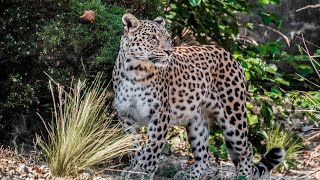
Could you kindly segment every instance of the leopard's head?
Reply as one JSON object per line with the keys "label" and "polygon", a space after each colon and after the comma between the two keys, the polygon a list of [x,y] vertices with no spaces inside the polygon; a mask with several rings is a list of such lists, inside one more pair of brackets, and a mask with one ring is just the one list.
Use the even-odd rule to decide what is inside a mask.
{"label": "leopard's head", "polygon": [[162,17],[158,17],[152,21],[150,20],[141,20],[141,21],[131,14],[124,14],[122,19],[124,26],[124,34],[122,38],[122,44],[125,55],[125,62],[130,63],[135,63],[144,64],[145,66],[166,67],[170,60],[170,55],[172,51],[172,42],[169,34],[165,27],[165,22]]}

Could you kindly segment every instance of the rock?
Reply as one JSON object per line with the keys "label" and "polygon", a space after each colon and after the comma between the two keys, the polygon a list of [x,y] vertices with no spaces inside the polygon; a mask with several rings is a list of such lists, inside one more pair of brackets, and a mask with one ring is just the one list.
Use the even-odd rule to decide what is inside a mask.
{"label": "rock", "polygon": [[87,173],[91,176],[95,175],[94,174],[93,170],[92,170],[88,168],[84,170],[84,173]]}
{"label": "rock", "polygon": [[307,132],[313,129],[314,128],[312,124],[311,126],[304,126],[300,129],[302,130],[300,131]]}
{"label": "rock", "polygon": [[86,172],[84,172],[80,174],[80,178],[83,179],[90,179],[91,176],[90,173]]}

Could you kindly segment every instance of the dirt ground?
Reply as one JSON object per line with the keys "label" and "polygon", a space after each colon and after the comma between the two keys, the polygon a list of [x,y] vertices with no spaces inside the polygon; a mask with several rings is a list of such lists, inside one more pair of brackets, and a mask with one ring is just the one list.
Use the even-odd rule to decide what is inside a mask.
{"label": "dirt ground", "polygon": [[[12,151],[2,148],[0,151],[0,179],[54,179],[51,175],[49,169],[44,162],[41,161],[38,153],[34,152],[27,155],[18,155]],[[320,133],[318,132],[317,138],[312,139],[305,147],[303,151],[296,160],[298,165],[296,169],[292,169],[286,172],[278,173],[280,172],[273,171],[271,176],[264,179],[287,180],[320,180]],[[173,177],[176,172],[180,170],[187,169],[192,163],[192,161],[188,155],[178,155],[178,153],[173,153],[169,156],[162,155],[161,158],[157,174],[153,179],[158,180],[174,179]],[[225,162],[225,161],[216,162],[212,160],[210,169],[207,173],[208,175],[202,179],[214,180],[234,179],[235,173],[235,169],[233,165],[230,161]],[[108,180],[119,179],[119,173],[115,172],[110,173],[110,171],[106,172],[100,171],[89,171],[83,173],[74,179],[106,179]]]}
{"label": "dirt ground", "polygon": [[[265,179],[286,180],[320,180],[320,128],[313,126],[307,128],[303,127],[299,134],[304,138],[304,147],[299,155],[295,159],[297,167],[281,173],[274,171],[273,169],[271,177],[265,177]],[[22,179],[58,179],[51,176],[49,168],[41,159],[39,152],[35,151],[30,151],[24,154],[18,153],[11,149],[0,147],[0,179],[4,180],[15,179],[19,180]],[[167,180],[174,179],[173,177],[178,171],[187,169],[193,162],[190,153],[189,153],[176,147],[171,149],[171,153],[168,155],[161,155],[159,167],[154,180]],[[235,169],[231,161],[218,161],[212,157],[211,167],[207,174],[208,175],[202,179],[215,180],[234,179],[235,175]],[[97,171],[89,170],[79,175],[77,178],[67,178],[70,179],[106,179],[108,180],[121,179],[120,174],[117,170],[113,171]]]}

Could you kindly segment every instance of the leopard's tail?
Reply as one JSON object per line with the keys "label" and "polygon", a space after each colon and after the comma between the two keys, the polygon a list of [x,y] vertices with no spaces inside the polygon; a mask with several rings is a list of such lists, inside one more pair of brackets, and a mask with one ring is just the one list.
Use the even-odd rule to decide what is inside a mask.
{"label": "leopard's tail", "polygon": [[253,179],[255,180],[260,178],[261,177],[265,174],[269,174],[269,173],[271,170],[272,169],[283,161],[285,157],[285,150],[282,148],[273,148],[261,159],[259,163],[255,165],[254,171],[254,175]]}

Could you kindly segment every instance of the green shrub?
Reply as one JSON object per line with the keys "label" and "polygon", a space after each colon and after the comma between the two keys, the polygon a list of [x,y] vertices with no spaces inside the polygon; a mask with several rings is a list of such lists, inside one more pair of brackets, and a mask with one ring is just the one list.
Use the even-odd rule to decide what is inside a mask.
{"label": "green shrub", "polygon": [[[281,17],[266,11],[261,5],[261,3],[257,3],[249,2],[249,0],[237,1],[213,0],[208,0],[204,1],[200,0],[184,0],[178,1],[164,0],[166,16],[170,21],[170,28],[174,36],[182,37],[180,36],[185,28],[192,30],[197,40],[202,44],[206,44],[214,42],[227,48],[233,47],[231,46],[235,44],[236,37],[238,34],[240,25],[250,28],[254,28],[251,25],[245,22],[241,22],[238,17],[252,13],[259,14],[263,22],[268,24],[273,23],[280,27],[281,25]],[[277,4],[280,3],[276,0],[271,2]]]}
{"label": "green shrub", "polygon": [[[38,3],[32,3],[21,1],[17,2],[6,1],[2,2],[3,11],[1,11],[1,19],[5,19],[0,22],[0,35],[1,39],[0,44],[0,126],[0,140],[2,144],[8,145],[8,141],[10,141],[19,134],[25,139],[30,140],[29,132],[35,130],[32,126],[37,124],[36,120],[31,117],[38,108],[39,103],[43,100],[43,94],[39,93],[42,75],[43,66],[37,59],[38,48],[37,41],[37,30],[44,20],[41,16],[42,12],[37,9],[42,6]],[[28,127],[20,129],[23,125]],[[35,122],[29,122],[32,118]],[[29,129],[31,131],[25,131],[25,129]]]}
{"label": "green shrub", "polygon": [[[40,58],[52,68],[48,73],[54,78],[67,77],[66,82],[70,82],[70,76],[83,77],[93,77],[98,71],[103,71],[111,78],[110,74],[112,70],[112,65],[116,58],[120,42],[120,38],[122,34],[122,25],[121,16],[125,13],[125,9],[114,6],[107,6],[99,0],[85,1],[73,0],[66,4],[69,8],[65,11],[55,15],[55,18],[50,21],[43,27],[43,31],[40,33],[40,37],[43,43],[43,49]],[[92,23],[84,19],[79,18],[84,12],[86,10],[93,10],[95,13],[95,21]],[[61,68],[65,70],[65,72],[61,74],[57,74],[56,69],[58,68],[61,73]]]}
{"label": "green shrub", "polygon": [[161,0],[147,0],[149,1],[143,0],[125,0],[127,1],[119,0],[108,0],[108,1],[110,4],[114,4],[118,6],[123,7],[129,12],[133,14],[137,17],[139,17],[143,19],[154,19],[158,16],[163,16],[164,12],[163,11],[165,7],[165,1]]}
{"label": "green shrub", "polygon": [[[47,73],[56,80],[68,86],[73,78],[77,79],[86,78],[89,82],[93,80],[95,75],[101,71],[105,72],[106,78],[111,80],[111,74],[114,61],[117,55],[122,29],[121,17],[125,13],[125,9],[114,5],[107,5],[103,2],[98,0],[86,1],[75,0],[69,1],[59,0],[54,3],[50,1],[37,2],[39,1],[21,1],[15,2],[7,1],[3,2],[4,9],[1,13],[1,17],[7,21],[0,21],[0,35],[2,38],[0,42],[0,88],[0,141],[6,144],[12,140],[12,136],[31,137],[26,141],[32,141],[35,132],[41,130],[41,126],[36,126],[40,120],[34,113],[39,111],[48,122],[50,118],[51,97],[48,91],[47,77],[43,72]],[[91,9],[96,12],[96,21],[91,23],[79,18],[85,10]],[[18,124],[25,124],[24,129],[28,129],[31,131],[25,131],[18,128]],[[16,140],[22,140],[20,137]]]}

